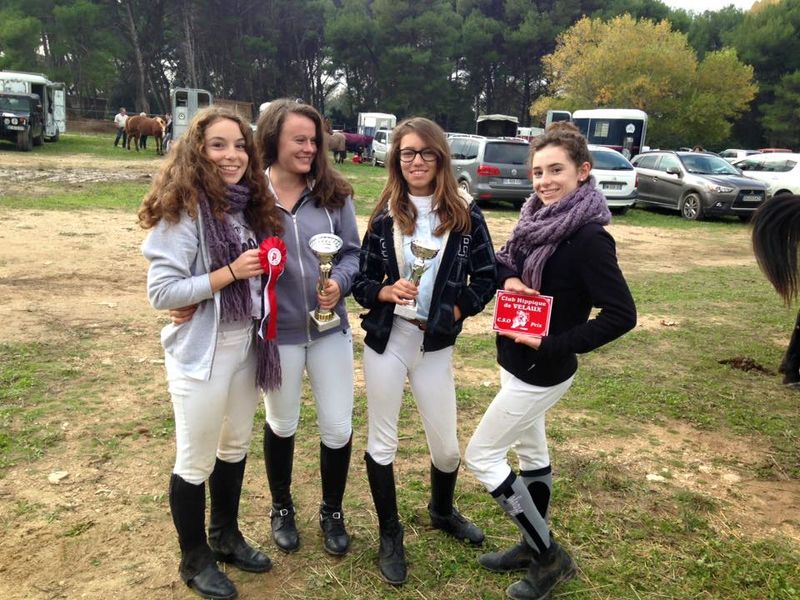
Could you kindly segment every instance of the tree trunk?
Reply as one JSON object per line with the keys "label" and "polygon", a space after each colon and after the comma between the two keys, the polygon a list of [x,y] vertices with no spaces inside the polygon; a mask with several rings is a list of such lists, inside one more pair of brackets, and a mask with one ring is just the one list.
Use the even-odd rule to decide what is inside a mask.
{"label": "tree trunk", "polygon": [[146,67],[143,56],[130,0],[124,1],[124,15],[132,48],[134,53],[134,59],[136,71],[136,111],[141,111],[149,113],[149,103],[147,99],[145,84],[147,77]]}

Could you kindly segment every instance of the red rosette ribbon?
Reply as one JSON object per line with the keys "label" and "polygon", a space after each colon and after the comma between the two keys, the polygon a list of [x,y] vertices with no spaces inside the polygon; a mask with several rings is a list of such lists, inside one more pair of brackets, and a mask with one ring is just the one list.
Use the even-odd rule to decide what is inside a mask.
{"label": "red rosette ribbon", "polygon": [[268,341],[276,337],[277,319],[277,303],[275,289],[278,280],[284,269],[287,253],[285,244],[279,237],[273,236],[262,241],[259,248],[259,260],[267,279],[264,291],[264,317],[259,327],[258,335],[263,339],[264,321],[268,319],[267,337]]}

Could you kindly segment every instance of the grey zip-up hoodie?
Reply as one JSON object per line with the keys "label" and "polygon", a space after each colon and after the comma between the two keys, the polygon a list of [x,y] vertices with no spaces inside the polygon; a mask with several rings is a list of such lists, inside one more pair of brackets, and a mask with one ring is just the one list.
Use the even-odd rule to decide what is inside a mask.
{"label": "grey zip-up hoodie", "polygon": [[157,310],[169,310],[197,303],[197,309],[190,321],[180,325],[168,324],[161,331],[161,340],[165,353],[175,360],[184,374],[206,381],[210,379],[220,313],[220,292],[212,293],[209,276],[211,261],[204,235],[201,213],[194,219],[184,210],[178,223],[170,223],[162,218],[149,233],[142,245],[142,253],[150,263],[147,278],[147,290],[150,303]]}
{"label": "grey zip-up hoodie", "polygon": [[[352,198],[348,197],[341,208],[322,208],[308,188],[294,207],[291,213],[279,205],[284,227],[283,239],[287,249],[287,259],[283,273],[277,282],[276,291],[278,304],[277,323],[277,339],[279,344],[303,344],[333,332],[347,330],[349,326],[345,304],[345,298],[350,292],[353,280],[359,268],[360,241]],[[334,310],[341,319],[341,328],[329,330],[321,333],[309,322],[309,313],[317,307],[317,284],[319,276],[319,261],[309,246],[310,237],[320,233],[333,233],[342,239],[343,245],[334,260],[330,278],[337,282],[341,291],[341,298]]]}

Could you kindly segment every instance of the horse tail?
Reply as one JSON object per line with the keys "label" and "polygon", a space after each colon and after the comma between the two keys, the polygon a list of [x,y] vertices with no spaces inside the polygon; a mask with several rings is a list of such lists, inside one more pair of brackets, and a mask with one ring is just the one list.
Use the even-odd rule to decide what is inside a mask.
{"label": "horse tail", "polygon": [[753,229],[752,238],[754,253],[759,267],[787,305],[797,298],[800,285],[800,275],[798,271],[798,246],[800,242],[800,196],[786,194],[773,197],[763,203],[755,213],[752,220]]}

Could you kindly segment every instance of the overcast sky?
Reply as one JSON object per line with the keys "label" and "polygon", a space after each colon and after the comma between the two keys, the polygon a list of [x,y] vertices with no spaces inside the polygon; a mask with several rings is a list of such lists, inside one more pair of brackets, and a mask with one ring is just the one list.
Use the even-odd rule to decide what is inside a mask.
{"label": "overcast sky", "polygon": [[747,10],[754,4],[754,0],[662,0],[664,3],[673,8],[679,8],[696,12],[701,13],[708,10],[715,11],[732,4],[738,8],[743,10]]}

